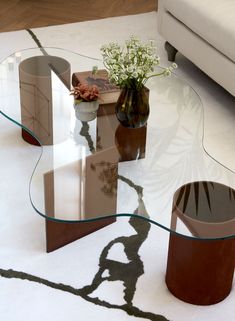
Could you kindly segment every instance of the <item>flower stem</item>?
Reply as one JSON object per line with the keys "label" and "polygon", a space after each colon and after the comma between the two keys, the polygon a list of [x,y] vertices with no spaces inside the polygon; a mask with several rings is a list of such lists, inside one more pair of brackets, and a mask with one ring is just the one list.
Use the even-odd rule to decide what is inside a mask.
{"label": "flower stem", "polygon": [[147,77],[146,76],[146,80],[147,80],[152,77],[163,75],[165,74],[165,70],[162,72],[157,74],[153,74]]}

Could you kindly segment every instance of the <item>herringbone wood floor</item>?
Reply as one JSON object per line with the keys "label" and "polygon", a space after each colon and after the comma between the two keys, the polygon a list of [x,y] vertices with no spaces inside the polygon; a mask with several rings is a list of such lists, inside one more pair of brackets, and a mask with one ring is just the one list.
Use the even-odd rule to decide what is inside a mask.
{"label": "herringbone wood floor", "polygon": [[0,32],[52,25],[99,19],[103,18],[148,12],[157,10],[157,0],[66,0],[0,0]]}

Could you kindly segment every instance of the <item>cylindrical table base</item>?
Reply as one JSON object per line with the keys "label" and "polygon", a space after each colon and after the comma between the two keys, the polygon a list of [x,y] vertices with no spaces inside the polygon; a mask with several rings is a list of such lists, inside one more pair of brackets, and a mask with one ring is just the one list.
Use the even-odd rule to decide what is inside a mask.
{"label": "cylindrical table base", "polygon": [[22,128],[22,137],[24,140],[25,141],[30,144],[38,146],[42,146],[41,145],[37,139],[27,131],[26,130]]}
{"label": "cylindrical table base", "polygon": [[235,262],[235,239],[215,240],[200,240],[183,237],[174,233],[170,234],[167,269],[166,274],[166,283],[169,290],[178,298],[186,302],[198,305],[208,305],[217,303],[221,301],[230,293],[232,284]]}

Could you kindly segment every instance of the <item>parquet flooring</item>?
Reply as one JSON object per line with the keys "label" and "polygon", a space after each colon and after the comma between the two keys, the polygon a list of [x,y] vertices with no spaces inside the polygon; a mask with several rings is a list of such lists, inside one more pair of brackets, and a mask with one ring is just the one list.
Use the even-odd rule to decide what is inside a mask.
{"label": "parquet flooring", "polygon": [[53,25],[99,19],[110,17],[134,14],[142,13],[157,10],[157,0],[67,0],[0,0],[0,32],[9,31]]}

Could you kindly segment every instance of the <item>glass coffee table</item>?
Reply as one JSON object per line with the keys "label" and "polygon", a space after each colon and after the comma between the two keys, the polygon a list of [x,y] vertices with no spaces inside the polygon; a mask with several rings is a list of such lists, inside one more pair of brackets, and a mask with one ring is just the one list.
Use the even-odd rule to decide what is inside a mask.
{"label": "glass coffee table", "polygon": [[53,48],[32,48],[14,54],[2,61],[0,65],[0,83],[1,115],[22,127],[22,138],[28,143],[33,145],[39,156],[29,183],[30,200],[35,211],[46,219],[47,252],[52,251],[77,239],[115,222],[117,216],[133,216],[139,219],[146,220],[170,232],[168,258],[166,274],[166,283],[170,291],[179,298],[187,302],[204,305],[216,303],[225,298],[230,292],[233,278],[235,251],[235,184],[234,173],[214,159],[207,153],[203,145],[204,129],[203,109],[199,96],[187,83],[174,75],[167,78],[151,78],[146,84],[149,90],[150,115],[146,126],[136,129],[127,129],[120,125],[115,114],[115,101],[106,101],[101,99],[98,111],[91,117],[81,118],[74,107],[73,98],[70,94],[72,74],[79,71],[90,71],[95,64],[100,69],[104,68],[101,61],[61,49]]}

